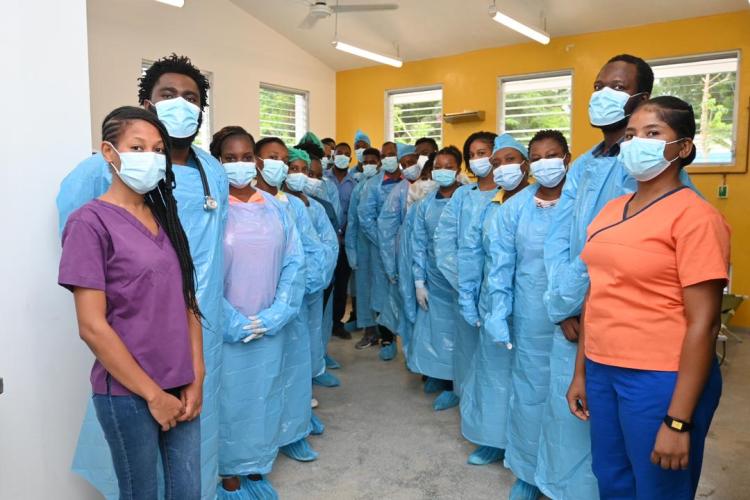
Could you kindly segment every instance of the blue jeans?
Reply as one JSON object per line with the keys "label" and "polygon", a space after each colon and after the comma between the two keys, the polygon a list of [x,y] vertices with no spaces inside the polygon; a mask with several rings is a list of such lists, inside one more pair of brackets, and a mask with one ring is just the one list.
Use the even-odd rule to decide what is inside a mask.
{"label": "blue jeans", "polygon": [[186,500],[199,499],[201,492],[200,451],[200,425],[199,417],[189,422],[183,422],[166,432],[162,431],[160,426],[152,416],[145,400],[135,395],[125,396],[102,395],[94,394],[93,399],[94,407],[110,449],[119,488],[121,500],[156,500],[158,495],[157,463],[160,450],[162,460],[165,495],[166,500]]}
{"label": "blue jeans", "polygon": [[690,436],[689,464],[687,470],[665,470],[651,462],[650,458],[658,431],[667,412],[677,379],[677,372],[641,370],[616,367],[586,360],[586,388],[591,426],[592,468],[599,485],[600,498],[604,500],[650,500],[655,499],[692,500],[695,496],[701,471],[705,439],[720,398],[722,383],[718,363],[714,362],[705,387],[694,411]]}

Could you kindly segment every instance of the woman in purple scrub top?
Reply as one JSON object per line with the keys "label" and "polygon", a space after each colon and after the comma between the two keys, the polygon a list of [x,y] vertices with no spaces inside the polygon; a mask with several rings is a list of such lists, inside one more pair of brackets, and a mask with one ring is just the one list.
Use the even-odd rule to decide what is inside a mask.
{"label": "woman in purple scrub top", "polygon": [[62,252],[58,282],[73,292],[80,335],[96,357],[91,376],[94,406],[110,449],[122,498],[157,498],[157,462],[160,450],[163,463],[165,498],[196,499],[200,497],[200,417],[204,371],[200,312],[195,296],[194,269],[186,237],[177,215],[168,134],[154,113],[136,107],[121,107],[110,113],[103,122],[101,151],[113,172],[111,188],[100,197],[86,204],[69,217],[62,236]]}

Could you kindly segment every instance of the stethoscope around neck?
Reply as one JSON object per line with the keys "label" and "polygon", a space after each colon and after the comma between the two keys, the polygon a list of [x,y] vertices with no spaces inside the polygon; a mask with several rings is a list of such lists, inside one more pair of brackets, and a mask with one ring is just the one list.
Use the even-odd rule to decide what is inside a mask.
{"label": "stethoscope around neck", "polygon": [[218,208],[218,203],[211,194],[208,180],[201,162],[197,155],[191,147],[190,150],[190,154],[196,163],[197,170],[200,174],[204,197],[204,203],[203,207],[205,211],[212,211]]}

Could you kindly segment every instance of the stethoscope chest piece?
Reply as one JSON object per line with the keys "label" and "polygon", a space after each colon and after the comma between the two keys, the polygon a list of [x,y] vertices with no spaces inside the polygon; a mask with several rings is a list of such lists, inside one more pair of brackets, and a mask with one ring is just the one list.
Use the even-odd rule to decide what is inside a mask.
{"label": "stethoscope chest piece", "polygon": [[212,196],[208,195],[209,196],[205,196],[204,206],[204,210],[209,211],[210,211],[214,210],[218,208],[218,203]]}

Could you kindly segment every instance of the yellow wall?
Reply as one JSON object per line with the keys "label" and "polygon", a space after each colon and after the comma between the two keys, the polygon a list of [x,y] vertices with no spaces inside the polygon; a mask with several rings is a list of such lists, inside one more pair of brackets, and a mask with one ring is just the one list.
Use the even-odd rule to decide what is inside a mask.
{"label": "yellow wall", "polygon": [[[548,46],[532,43],[481,50],[458,55],[406,63],[399,69],[383,66],[337,72],[337,139],[351,141],[357,128],[367,131],[376,145],[383,141],[385,131],[384,116],[385,90],[435,84],[442,84],[444,113],[478,109],[486,112],[486,121],[463,124],[443,124],[444,143],[461,147],[468,134],[480,129],[495,130],[497,121],[497,77],[563,70],[573,70],[572,144],[574,156],[581,154],[602,139],[600,133],[588,124],[587,106],[595,76],[607,59],[614,55],[625,52],[640,56],[648,60],[738,49],[742,51],[740,62],[736,169],[744,168],[748,153],[747,148],[750,90],[750,10],[740,12],[553,39]],[[728,175],[729,199],[719,201],[716,191],[723,178],[719,174],[693,175],[693,180],[708,200],[720,209],[732,226],[733,292],[750,295],[750,179],[748,174]],[[750,326],[750,305],[745,304],[735,319],[736,325]]]}

